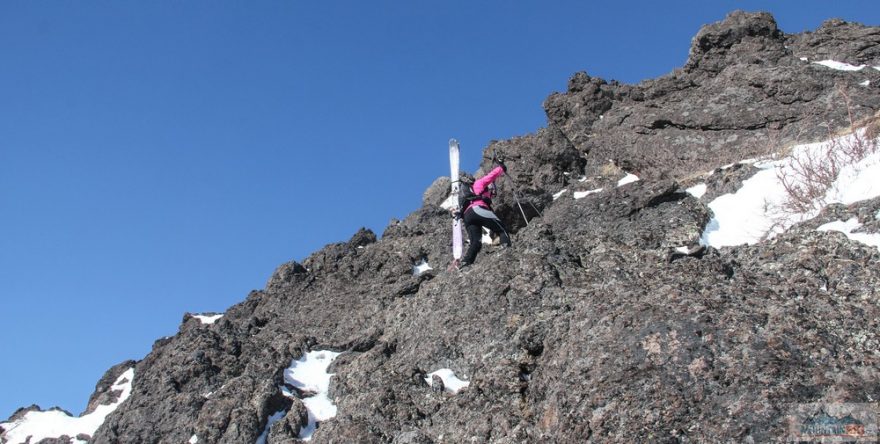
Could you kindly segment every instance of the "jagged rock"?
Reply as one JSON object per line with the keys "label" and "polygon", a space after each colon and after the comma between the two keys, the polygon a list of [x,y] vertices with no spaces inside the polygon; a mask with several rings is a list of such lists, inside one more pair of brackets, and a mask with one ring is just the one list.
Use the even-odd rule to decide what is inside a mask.
{"label": "jagged rock", "polygon": [[[819,55],[839,51],[855,51],[850,59],[880,66],[872,40],[877,38],[877,28],[854,24],[822,27],[821,37],[787,36],[779,31],[773,18],[765,13],[733,12],[724,21],[704,27],[693,40],[689,60],[685,68],[658,79],[648,80],[633,86],[591,78],[585,74],[574,75],[565,94],[552,94],[544,104],[551,128],[557,128],[587,159],[587,173],[593,174],[610,160],[617,165],[644,178],[684,178],[698,171],[707,171],[718,166],[778,150],[794,142],[825,137],[831,132],[849,125],[849,111],[857,119],[872,115],[880,108],[880,95],[873,88],[859,85],[865,78],[813,64]],[[856,35],[868,38],[867,42],[854,43]],[[849,43],[834,43],[837,38]],[[878,75],[867,71],[866,76]]]}
{"label": "jagged rock", "polygon": [[703,27],[692,40],[688,61],[685,67],[685,71],[702,71],[716,75],[732,64],[775,64],[787,54],[784,43],[784,34],[778,29],[774,18],[768,13],[749,13],[741,11],[734,11],[723,21]]}
{"label": "jagged rock", "polygon": [[356,234],[352,236],[348,243],[352,248],[364,247],[368,245],[376,242],[377,238],[374,232],[366,228],[361,228]]}
{"label": "jagged rock", "polygon": [[271,428],[267,441],[271,443],[286,443],[291,444],[300,442],[299,440],[300,430],[308,424],[308,412],[306,408],[299,399],[294,399],[289,409],[283,418],[275,423]]}
{"label": "jagged rock", "polygon": [[808,58],[813,61],[832,60],[848,63],[858,66],[864,64],[876,64],[880,57],[880,31],[875,27],[869,27],[856,23],[849,23],[839,19],[828,19],[814,32],[806,32],[789,36],[787,43],[795,55]]}
{"label": "jagged rock", "polygon": [[89,400],[85,411],[80,416],[91,413],[100,405],[112,404],[118,401],[121,392],[110,390],[121,374],[135,366],[136,362],[132,360],[129,360],[116,365],[107,370],[103,376],[96,385],[95,390]]}
{"label": "jagged rock", "polygon": [[422,205],[426,207],[431,206],[440,206],[448,196],[450,188],[450,181],[449,177],[443,176],[436,179],[426,190],[423,195]]}
{"label": "jagged rock", "polygon": [[280,288],[306,278],[308,271],[304,266],[295,261],[291,261],[280,266],[274,271],[266,286],[268,288]]}
{"label": "jagged rock", "polygon": [[62,437],[56,438],[48,438],[40,440],[38,444],[73,444],[74,442],[70,436],[64,435],[60,436]]}
{"label": "jagged rock", "polygon": [[[812,140],[856,117],[873,116],[880,107],[880,90],[874,86],[849,89],[851,108],[840,107],[838,84],[852,85],[863,78],[810,63],[825,57],[879,66],[878,28],[832,21],[813,33],[783,35],[769,14],[736,12],[695,36],[687,66],[666,76],[629,86],[576,73],[565,91],[545,100],[548,126],[530,135],[490,143],[483,156],[504,155],[511,177],[500,182],[494,209],[514,233],[512,248],[485,247],[470,271],[445,272],[451,256],[448,212],[438,207],[448,193],[448,179],[437,179],[425,193],[422,208],[389,224],[380,238],[363,228],[348,241],[330,244],[303,261],[280,265],[266,284],[209,326],[186,318],[175,336],[157,341],[149,354],[136,365],[132,395],[96,431],[92,443],[187,442],[193,434],[210,443],[255,442],[274,413],[287,412],[269,431],[270,442],[296,442],[306,412],[300,400],[288,398],[283,373],[305,351],[324,349],[342,352],[328,370],[333,376],[328,397],[339,409],[335,418],[319,423],[312,442],[406,443],[475,442],[772,442],[785,440],[784,418],[791,404],[836,401],[871,403],[880,397],[880,310],[876,303],[880,281],[880,253],[836,233],[815,231],[820,224],[856,216],[868,232],[880,232],[880,199],[835,207],[765,243],[719,250],[695,247],[710,214],[706,204],[714,196],[735,190],[755,169],[745,165],[714,171],[719,166],[770,152],[768,147]],[[425,375],[447,368],[469,384],[458,391],[432,392]],[[706,196],[698,200],[681,189],[709,172]],[[587,184],[603,190],[579,199],[553,194]],[[412,268],[423,259],[435,270],[416,277]],[[642,180],[617,187],[616,182],[625,173],[636,173]],[[669,251],[682,246],[694,248],[674,256]],[[527,212],[527,226],[513,193]],[[487,159],[476,174],[488,172]]]}
{"label": "jagged rock", "polygon": [[705,182],[707,187],[706,192],[700,200],[704,202],[709,202],[722,195],[736,192],[742,186],[743,182],[758,172],[757,168],[750,164],[744,163],[738,163],[726,168],[715,169]]}

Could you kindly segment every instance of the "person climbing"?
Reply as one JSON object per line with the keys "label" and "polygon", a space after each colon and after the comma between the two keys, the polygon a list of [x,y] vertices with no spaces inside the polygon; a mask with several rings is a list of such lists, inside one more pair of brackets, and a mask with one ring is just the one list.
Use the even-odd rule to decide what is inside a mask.
{"label": "person climbing", "polygon": [[487,174],[473,183],[470,188],[474,196],[463,212],[463,219],[470,244],[466,253],[459,264],[459,268],[467,267],[473,263],[482,246],[482,228],[484,227],[500,237],[501,246],[511,247],[510,238],[503,224],[491,209],[491,200],[496,194],[495,180],[507,171],[507,167],[501,160],[496,158],[497,166]]}

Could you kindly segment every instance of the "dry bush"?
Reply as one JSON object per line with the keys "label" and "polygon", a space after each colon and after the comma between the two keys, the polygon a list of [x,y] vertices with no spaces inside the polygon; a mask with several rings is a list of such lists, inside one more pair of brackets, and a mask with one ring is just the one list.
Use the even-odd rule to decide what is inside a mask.
{"label": "dry bush", "polygon": [[617,166],[614,162],[610,161],[601,166],[599,170],[600,175],[604,177],[615,177],[623,174],[622,169]]}
{"label": "dry bush", "polygon": [[864,135],[868,140],[874,140],[880,137],[880,115],[876,115],[871,117],[865,126],[866,128]]}
{"label": "dry bush", "polygon": [[[877,116],[858,122],[854,120],[849,96],[844,88],[838,88],[849,117],[849,126],[846,131],[828,134],[828,141],[811,150],[804,150],[790,155],[790,161],[786,168],[779,168],[777,175],[787,194],[787,199],[782,208],[787,213],[805,213],[825,206],[825,196],[845,167],[855,164],[877,151],[878,147],[876,136],[880,122]],[[859,130],[865,127],[865,131]]]}
{"label": "dry bush", "polygon": [[819,206],[825,206],[824,197],[839,175],[842,164],[839,153],[827,146],[824,146],[816,150],[809,150],[794,154],[790,158],[789,168],[782,168],[778,170],[777,175],[788,197],[784,205],[785,212],[805,213]]}

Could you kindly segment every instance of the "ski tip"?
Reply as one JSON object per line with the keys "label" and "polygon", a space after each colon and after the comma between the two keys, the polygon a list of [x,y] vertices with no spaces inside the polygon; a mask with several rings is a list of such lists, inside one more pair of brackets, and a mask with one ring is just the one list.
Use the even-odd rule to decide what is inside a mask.
{"label": "ski tip", "polygon": [[451,138],[449,141],[449,146],[456,145],[458,144],[458,142],[455,138]]}

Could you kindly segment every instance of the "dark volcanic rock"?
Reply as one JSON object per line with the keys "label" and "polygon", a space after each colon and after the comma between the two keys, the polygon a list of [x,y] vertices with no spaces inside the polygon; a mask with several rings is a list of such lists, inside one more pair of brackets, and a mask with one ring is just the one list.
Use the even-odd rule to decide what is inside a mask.
{"label": "dark volcanic rock", "polygon": [[752,165],[747,163],[738,163],[726,168],[719,168],[713,171],[706,181],[707,189],[706,193],[701,198],[702,201],[709,202],[722,195],[736,192],[742,186],[743,182],[758,172],[758,169]]}
{"label": "dark volcanic rock", "polygon": [[[706,204],[714,196],[734,191],[755,169],[747,164],[715,169],[795,142],[812,140],[848,123],[849,111],[859,119],[880,110],[879,89],[859,85],[866,77],[810,63],[824,58],[878,66],[878,29],[831,20],[813,34],[785,35],[768,14],[735,12],[721,22],[707,26],[694,38],[687,66],[661,78],[629,86],[576,73],[564,93],[553,94],[544,103],[549,126],[531,135],[490,143],[484,157],[504,156],[511,176],[500,181],[495,210],[514,234],[512,248],[485,247],[474,265],[463,272],[445,272],[450,257],[449,214],[438,206],[447,197],[448,179],[438,179],[424,194],[423,207],[385,229],[380,239],[364,228],[346,242],[330,244],[300,262],[281,264],[264,289],[252,293],[209,326],[188,315],[175,336],[157,341],[151,353],[136,365],[132,396],[96,431],[93,443],[186,443],[194,434],[207,443],[253,443],[276,412],[287,413],[269,429],[269,442],[296,442],[306,414],[301,400],[285,397],[283,371],[306,351],[322,349],[344,352],[331,364],[330,398],[338,408],[338,416],[319,424],[312,442],[404,443],[637,442],[772,442],[785,440],[790,406],[816,402],[875,403],[880,396],[879,253],[838,233],[815,231],[823,223],[857,216],[866,232],[880,232],[880,199],[826,209],[822,215],[762,244],[723,249],[701,248],[671,256],[673,248],[695,246],[710,214]],[[470,384],[459,392],[426,383],[429,373],[446,368]],[[681,189],[709,174],[705,198],[698,200]],[[615,186],[626,171],[640,175],[642,181]],[[424,259],[434,269],[417,277],[412,267]],[[842,106],[840,85],[845,85],[851,107]],[[575,200],[572,191],[603,190]],[[108,371],[97,392],[113,378]],[[526,226],[515,195],[530,221]]]}
{"label": "dark volcanic rock", "polygon": [[830,19],[822,24],[818,30],[789,36],[787,43],[795,54],[813,61],[830,60],[848,63],[857,66],[865,64],[876,66],[880,56],[880,29],[855,23],[850,23],[837,19]]}
{"label": "dark volcanic rock", "polygon": [[100,405],[112,404],[118,402],[121,392],[112,390],[112,387],[118,378],[126,371],[136,365],[136,361],[126,361],[110,368],[96,385],[95,390],[90,398],[85,411],[80,416],[91,413]]}
{"label": "dark volcanic rock", "polygon": [[635,86],[610,83],[579,73],[571,79],[566,93],[550,95],[544,105],[551,127],[558,128],[577,149],[583,152],[592,173],[609,161],[644,178],[672,177],[680,179],[696,172],[780,149],[795,141],[826,137],[829,132],[849,125],[849,110],[856,119],[872,115],[880,108],[880,99],[872,83],[865,87],[860,84],[878,74],[872,72],[856,75],[851,72],[836,71],[813,63],[835,54],[838,60],[853,60],[861,64],[880,65],[876,41],[879,29],[855,24],[826,25],[815,35],[788,36],[779,31],[773,18],[765,13],[733,12],[726,20],[704,27],[693,40],[689,58],[685,67],[659,79],[645,81]]}

